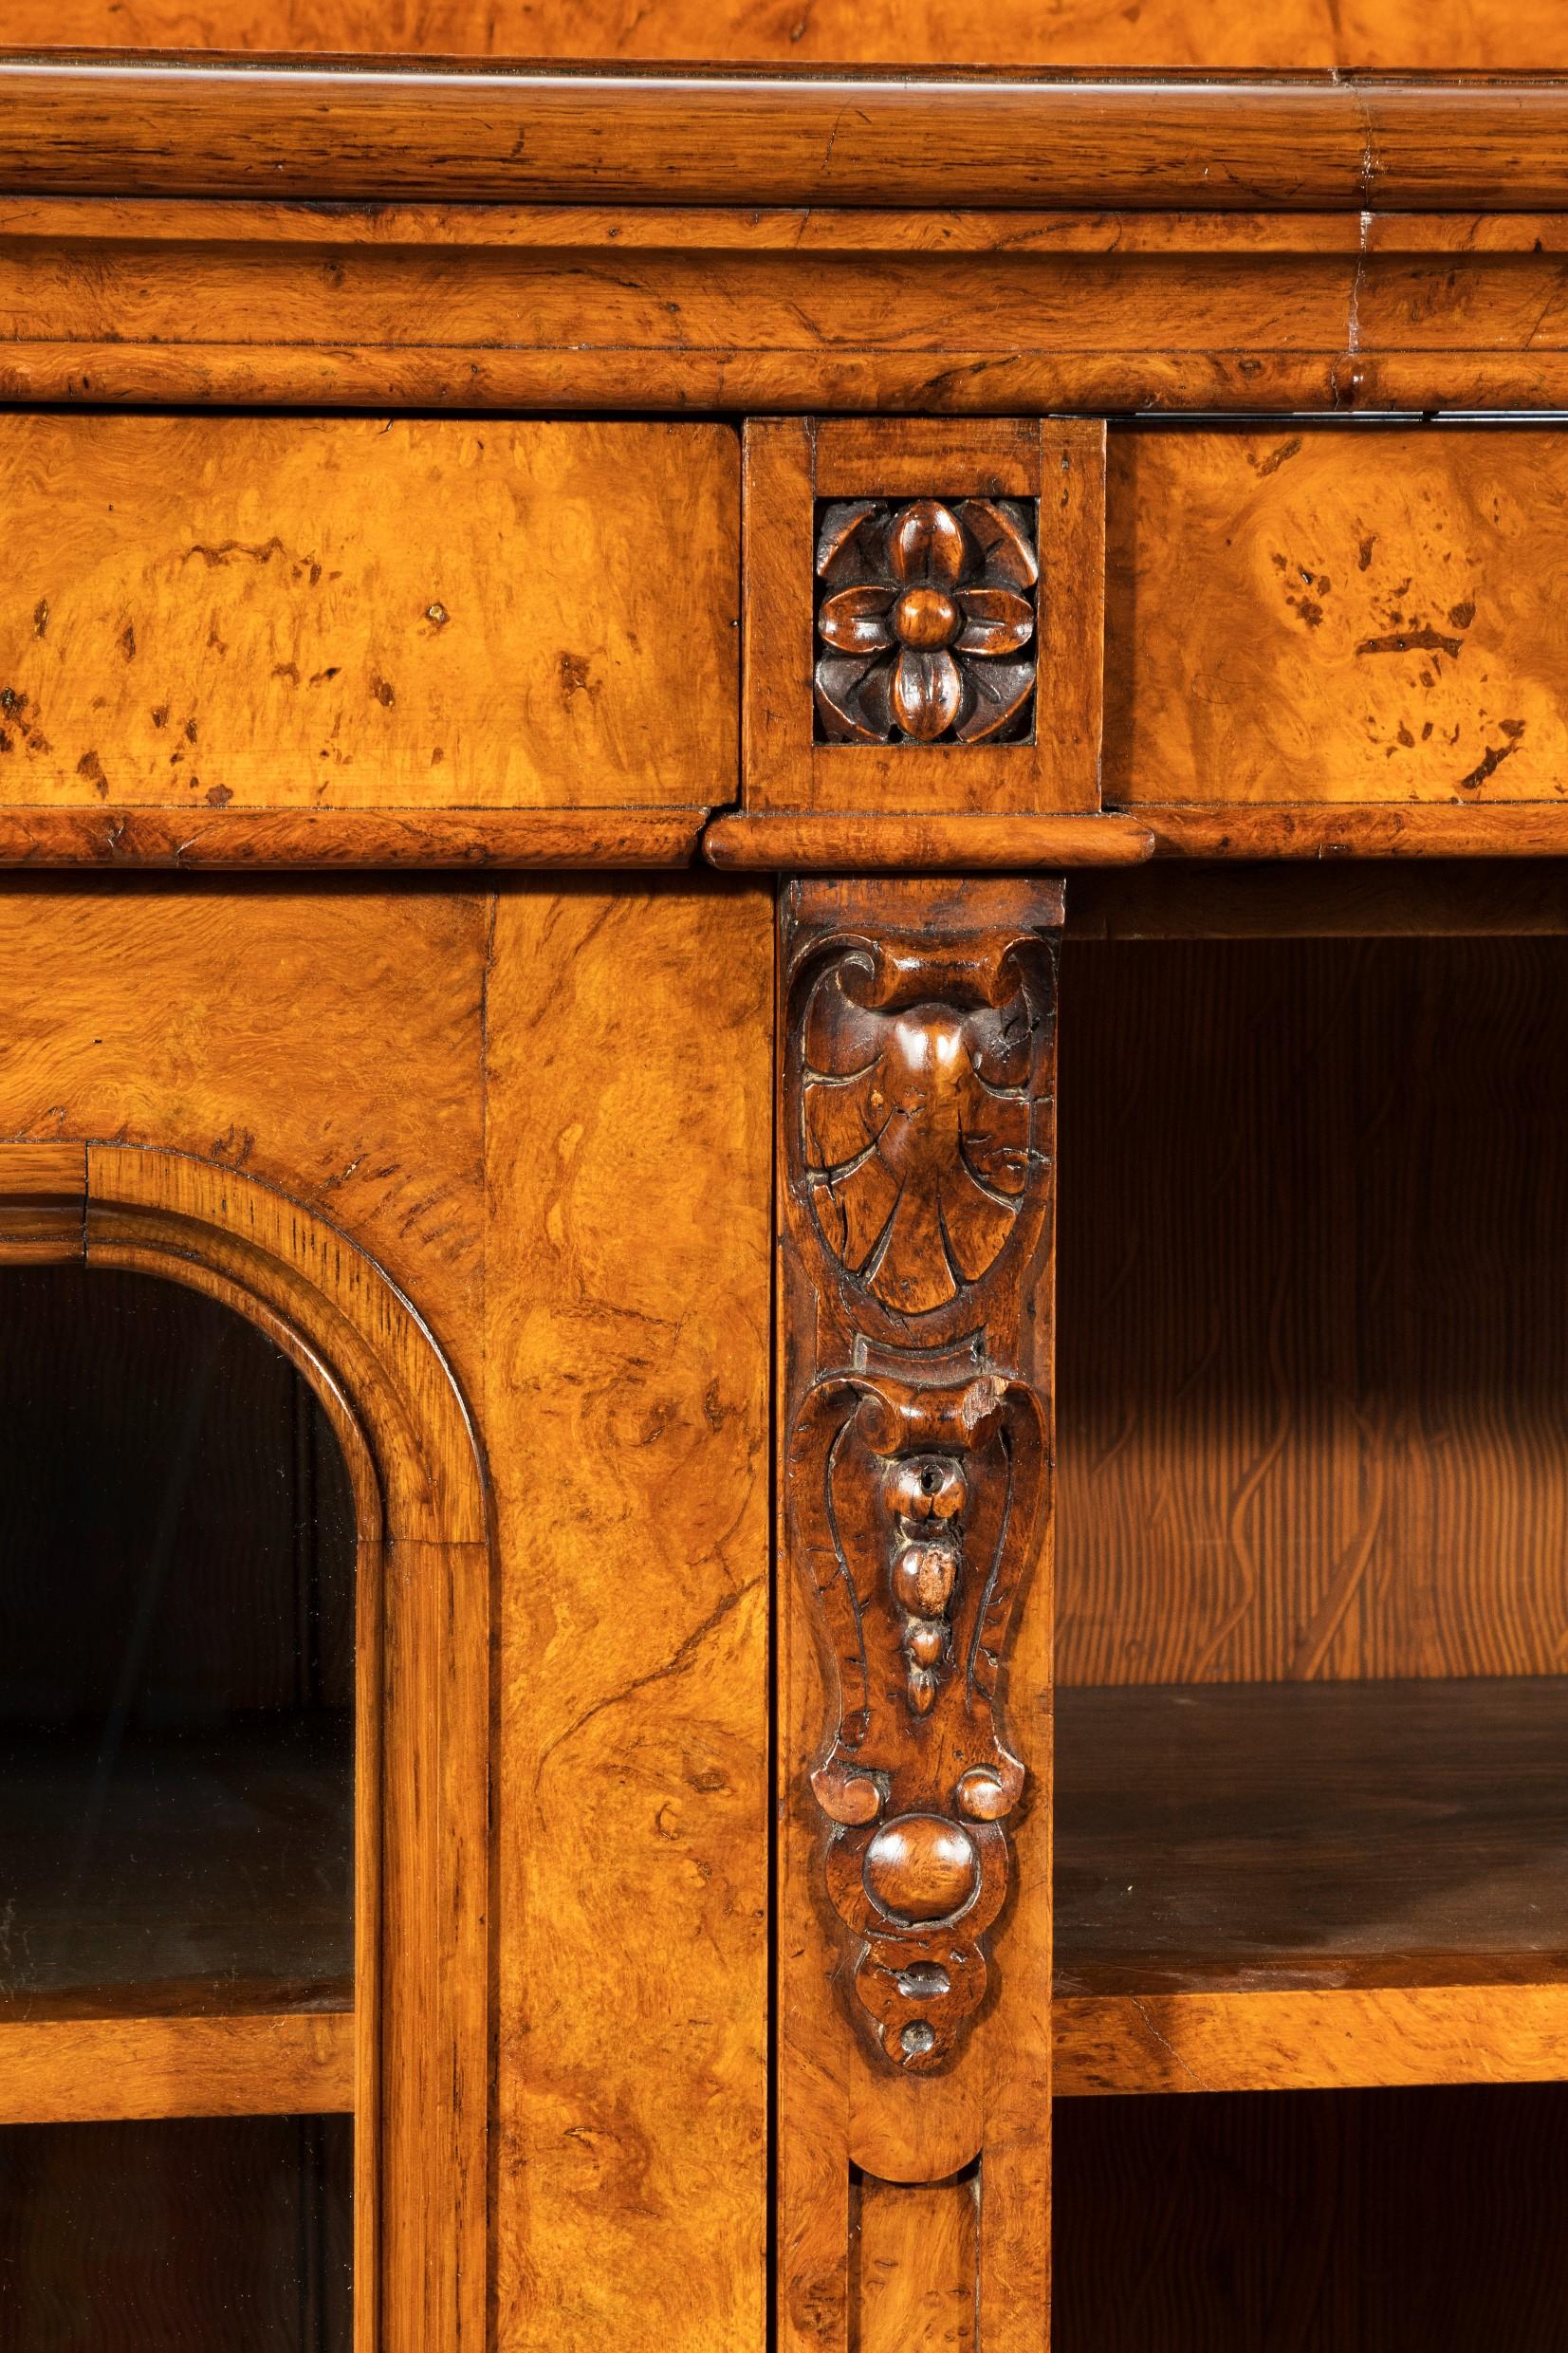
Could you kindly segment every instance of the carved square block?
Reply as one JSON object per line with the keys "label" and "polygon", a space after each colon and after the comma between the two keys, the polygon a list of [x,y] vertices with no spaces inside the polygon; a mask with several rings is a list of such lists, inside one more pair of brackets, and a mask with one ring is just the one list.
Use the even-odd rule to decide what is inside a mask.
{"label": "carved square block", "polygon": [[978,743],[1031,740],[1037,666],[1038,501],[930,496],[913,500],[818,500],[816,538],[816,741],[832,743]]}
{"label": "carved square block", "polygon": [[1093,810],[1098,806],[1103,655],[1105,428],[1091,419],[751,419],[745,440],[743,805],[749,809],[944,814]]}

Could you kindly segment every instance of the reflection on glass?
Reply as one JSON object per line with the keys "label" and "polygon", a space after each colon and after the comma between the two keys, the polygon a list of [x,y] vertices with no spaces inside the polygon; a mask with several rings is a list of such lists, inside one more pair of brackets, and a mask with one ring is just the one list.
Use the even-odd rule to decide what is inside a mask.
{"label": "reflection on glass", "polygon": [[324,2117],[11,2126],[0,2130],[0,2344],[10,2353],[347,2353],[351,2343],[351,2119]]}
{"label": "reflection on glass", "polygon": [[354,1520],[345,1465],[314,1393],[271,1342],[239,1316],[191,1289],[142,1274],[41,1266],[0,1273],[0,2006],[13,2014],[347,2006],[352,1966],[352,1711],[354,1692]]}

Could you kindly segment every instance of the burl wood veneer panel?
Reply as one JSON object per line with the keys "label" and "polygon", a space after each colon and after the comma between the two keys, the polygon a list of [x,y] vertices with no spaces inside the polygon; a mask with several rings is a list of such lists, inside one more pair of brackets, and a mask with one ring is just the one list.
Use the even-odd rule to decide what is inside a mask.
{"label": "burl wood veneer panel", "polygon": [[1078,1683],[1560,1673],[1568,1657],[1568,940],[1536,939],[1068,944],[1063,959],[1061,1021],[1059,1679]]}
{"label": "burl wood veneer panel", "polygon": [[505,892],[497,901],[489,1007],[489,1340],[486,1418],[499,1536],[495,1859],[498,2040],[494,2211],[498,2342],[521,2353],[742,2353],[766,2336],[769,1195],[773,917],[766,887]]}
{"label": "burl wood veneer panel", "polygon": [[0,491],[8,555],[0,599],[0,802],[100,808],[673,806],[734,797],[739,444],[730,428],[714,424],[16,414],[0,421]]}
{"label": "burl wood veneer panel", "polygon": [[1568,632],[1558,584],[1568,558],[1568,438],[1555,432],[1498,430],[1311,431],[1282,424],[1260,433],[1113,434],[1109,457],[1105,797],[1107,804],[1553,801],[1568,793],[1568,724],[1561,693]]}
{"label": "burl wood veneer panel", "polygon": [[471,1391],[475,1383],[483,1276],[481,1038],[487,905],[481,896],[375,888],[200,881],[71,885],[13,878],[0,889],[0,1139],[95,1138],[187,1153],[243,1170],[314,1206],[369,1252],[415,1301]]}
{"label": "burl wood veneer panel", "polygon": [[1159,67],[1554,70],[1568,65],[1568,28],[1553,0],[1477,0],[1464,10],[1433,10],[1425,0],[1283,0],[1263,9],[1246,0],[1147,0],[1134,8],[1122,0],[952,0],[868,11],[852,0],[751,0],[715,11],[689,0],[649,9],[643,0],[505,0],[480,9],[463,0],[242,0],[221,9],[211,0],[10,0],[4,27],[6,43],[209,48],[776,63]]}

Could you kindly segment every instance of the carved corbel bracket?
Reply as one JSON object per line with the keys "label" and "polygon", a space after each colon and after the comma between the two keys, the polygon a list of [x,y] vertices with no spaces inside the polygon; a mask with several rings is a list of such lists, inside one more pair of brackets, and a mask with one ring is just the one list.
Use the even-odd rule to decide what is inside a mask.
{"label": "carved corbel bracket", "polygon": [[1034,1286],[1049,1239],[1053,1195],[1055,941],[1061,894],[1047,883],[797,884],[786,904],[783,1138],[788,1432],[784,1469],[788,1539],[827,1669],[831,1721],[810,1786],[823,1824],[822,1887],[854,1941],[853,1988],[887,2059],[912,2074],[941,2069],[987,1990],[987,1937],[1008,1895],[1010,1819],[1025,1789],[1025,1766],[1009,1746],[1003,1712],[1008,1625],[1039,1545],[1050,1474],[1050,1426],[1034,1334]]}

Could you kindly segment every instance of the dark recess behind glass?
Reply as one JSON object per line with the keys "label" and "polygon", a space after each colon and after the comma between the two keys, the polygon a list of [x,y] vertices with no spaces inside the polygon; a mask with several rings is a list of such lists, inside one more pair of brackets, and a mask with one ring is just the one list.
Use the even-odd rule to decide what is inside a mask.
{"label": "dark recess behind glass", "polygon": [[346,2006],[352,1967],[352,1737],[355,1532],[346,1465],[314,1393],[272,1342],[237,1314],[188,1288],[139,1273],[49,1265],[0,1274],[0,1900],[9,1905],[9,1935],[0,1941],[0,2003],[30,2014]]}

